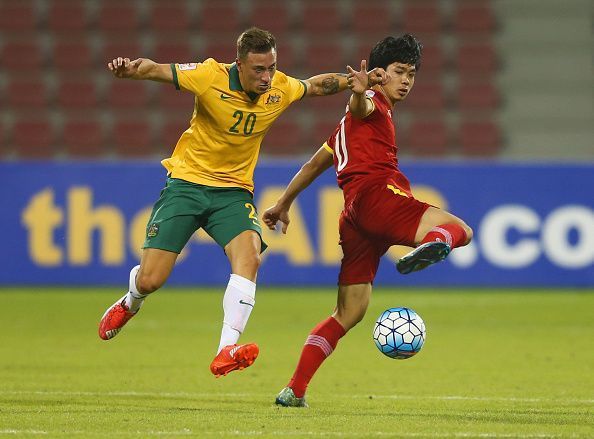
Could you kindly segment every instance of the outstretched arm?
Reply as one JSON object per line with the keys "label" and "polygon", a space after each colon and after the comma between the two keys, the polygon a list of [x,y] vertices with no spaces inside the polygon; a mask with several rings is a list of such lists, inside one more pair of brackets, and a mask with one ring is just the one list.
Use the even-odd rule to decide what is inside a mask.
{"label": "outstretched arm", "polygon": [[108,64],[108,69],[118,78],[128,78],[140,80],[151,80],[161,82],[173,83],[173,75],[170,64],[159,64],[147,58],[139,58],[132,61],[128,58],[118,57]]}
{"label": "outstretched arm", "polygon": [[[374,109],[374,104],[372,100],[365,95],[366,90],[370,89],[373,85],[380,84],[385,84],[390,78],[383,69],[374,68],[371,72],[367,72],[367,61],[362,59],[359,73],[349,66],[347,66],[348,73],[347,80],[348,86],[353,93],[350,98],[349,103],[349,110],[354,117],[362,119],[368,116]],[[375,80],[370,80],[369,74],[375,73]],[[377,78],[381,78],[380,82]]]}
{"label": "outstretched arm", "polygon": [[269,208],[263,213],[262,218],[264,222],[270,230],[275,230],[278,221],[282,221],[282,233],[286,234],[287,229],[290,222],[289,211],[291,205],[300,192],[306,188],[320,175],[333,164],[333,156],[322,146],[312,157],[307,163],[305,163],[293,178],[275,205]]}
{"label": "outstretched arm", "polygon": [[[308,79],[303,81],[306,84],[307,88],[306,96],[322,96],[334,94],[345,90],[349,87],[347,74],[339,73],[327,73],[314,76]],[[370,86],[381,83],[384,83],[386,76],[384,69],[374,69],[371,71],[358,72],[366,75]]]}
{"label": "outstretched arm", "polygon": [[308,79],[303,81],[307,87],[307,91],[305,96],[322,96],[334,94],[345,90],[348,88],[347,83],[347,75],[342,73],[327,73],[314,76]]}

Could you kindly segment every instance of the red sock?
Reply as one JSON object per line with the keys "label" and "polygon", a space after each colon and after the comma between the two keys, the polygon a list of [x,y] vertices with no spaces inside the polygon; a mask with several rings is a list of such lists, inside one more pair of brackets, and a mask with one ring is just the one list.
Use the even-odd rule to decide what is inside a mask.
{"label": "red sock", "polygon": [[446,242],[452,249],[461,246],[466,242],[467,236],[463,228],[457,224],[445,224],[443,225],[439,225],[430,230],[425,236],[422,241],[421,244],[438,241],[439,242]]}
{"label": "red sock", "polygon": [[301,356],[293,376],[288,385],[293,391],[296,397],[300,398],[304,396],[307,387],[311,379],[321,364],[333,351],[339,340],[345,333],[344,329],[336,319],[330,317],[319,323],[312,331],[308,337],[302,350]]}

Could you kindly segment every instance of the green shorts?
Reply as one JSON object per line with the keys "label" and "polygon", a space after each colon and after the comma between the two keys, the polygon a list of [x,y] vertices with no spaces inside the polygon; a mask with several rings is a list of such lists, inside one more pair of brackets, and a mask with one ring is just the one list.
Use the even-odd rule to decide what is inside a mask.
{"label": "green shorts", "polygon": [[265,250],[267,246],[262,239],[262,230],[258,220],[257,212],[251,192],[241,188],[226,188],[205,186],[185,181],[180,179],[168,178],[165,188],[161,192],[159,200],[155,204],[146,228],[146,237],[143,248],[155,248],[180,253],[194,232],[202,227],[223,249],[234,237],[247,230],[254,230],[259,234],[261,241],[261,252]]}

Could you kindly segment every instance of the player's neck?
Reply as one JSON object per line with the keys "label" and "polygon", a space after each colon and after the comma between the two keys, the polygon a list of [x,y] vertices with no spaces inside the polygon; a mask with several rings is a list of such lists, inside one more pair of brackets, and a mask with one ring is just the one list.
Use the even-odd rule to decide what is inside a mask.
{"label": "player's neck", "polygon": [[391,108],[394,108],[396,101],[391,99],[384,89],[381,85],[378,85],[374,86],[374,90],[375,89],[381,93],[384,97],[386,101],[390,104]]}

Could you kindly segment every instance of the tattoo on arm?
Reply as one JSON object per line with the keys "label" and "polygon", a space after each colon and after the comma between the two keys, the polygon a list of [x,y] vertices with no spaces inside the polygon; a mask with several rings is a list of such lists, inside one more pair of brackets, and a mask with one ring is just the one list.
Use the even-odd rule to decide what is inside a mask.
{"label": "tattoo on arm", "polygon": [[339,83],[338,79],[333,77],[328,77],[330,78],[325,78],[322,82],[322,91],[324,95],[334,94],[338,92],[339,90]]}

